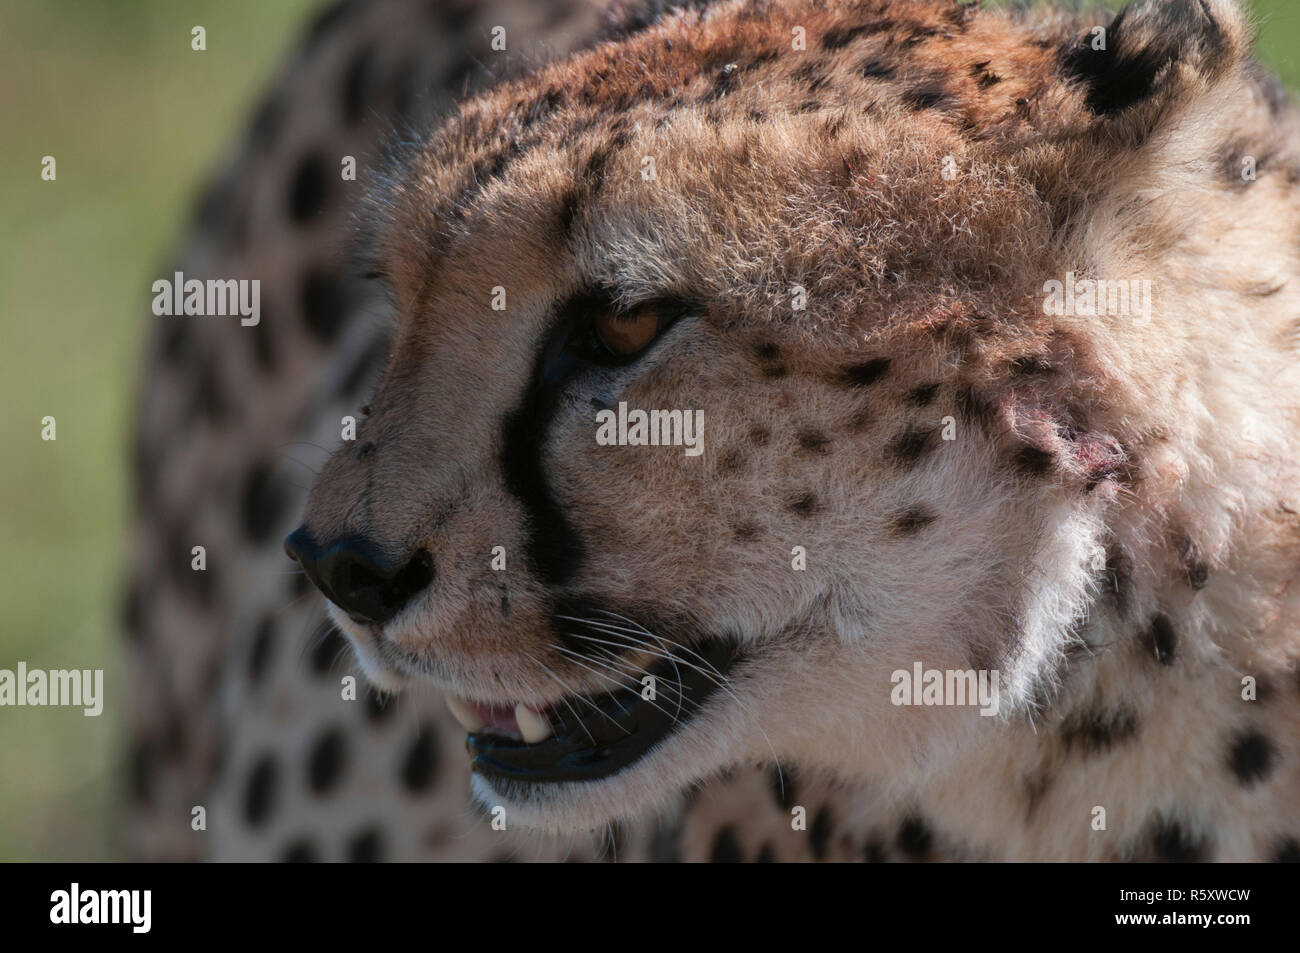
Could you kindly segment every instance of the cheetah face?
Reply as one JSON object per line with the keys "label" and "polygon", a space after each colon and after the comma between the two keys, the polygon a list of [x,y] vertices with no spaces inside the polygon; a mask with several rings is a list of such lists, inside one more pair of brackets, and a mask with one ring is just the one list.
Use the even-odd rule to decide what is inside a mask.
{"label": "cheetah face", "polygon": [[[894,671],[999,670],[1003,713],[1027,705],[1084,601],[1100,533],[1094,509],[1110,493],[1082,419],[1069,434],[1053,422],[1068,413],[1027,383],[997,330],[1017,320],[1016,347],[1046,364],[1078,359],[1078,351],[1037,323],[1032,290],[1049,274],[1050,220],[1032,186],[991,151],[979,153],[933,101],[870,85],[855,39],[814,61],[787,57],[789,24],[755,26],[687,16],[602,47],[475,100],[396,161],[372,203],[373,252],[397,315],[390,359],[361,428],[321,472],[289,549],[324,593],[368,676],[383,689],[433,682],[468,729],[476,797],[528,826],[576,830],[660,806],[690,784],[744,760],[772,760],[888,779],[919,770],[998,723],[970,708],[911,708],[891,702]],[[808,63],[828,79],[824,95],[807,106]],[[638,411],[671,438],[654,445]],[[964,69],[955,83],[978,86],[978,74]],[[945,176],[954,156],[962,179]]]}

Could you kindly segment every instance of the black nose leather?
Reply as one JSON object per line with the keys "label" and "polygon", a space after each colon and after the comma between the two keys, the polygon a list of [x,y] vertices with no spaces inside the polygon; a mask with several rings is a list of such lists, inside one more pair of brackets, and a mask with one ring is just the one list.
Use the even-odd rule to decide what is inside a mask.
{"label": "black nose leather", "polygon": [[394,563],[377,545],[363,537],[349,536],[325,546],[318,545],[305,527],[300,527],[285,539],[285,549],[289,556],[299,562],[309,579],[333,602],[358,622],[384,624],[397,614],[411,599],[429,585],[433,577],[432,557],[423,548],[405,563]]}

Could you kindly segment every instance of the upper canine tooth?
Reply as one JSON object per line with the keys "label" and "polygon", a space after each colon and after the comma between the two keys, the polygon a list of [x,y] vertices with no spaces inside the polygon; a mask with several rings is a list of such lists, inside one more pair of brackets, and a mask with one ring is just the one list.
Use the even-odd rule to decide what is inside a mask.
{"label": "upper canine tooth", "polygon": [[470,733],[478,732],[484,728],[486,723],[481,719],[474,705],[453,695],[447,694],[446,701],[449,709],[457,721]]}
{"label": "upper canine tooth", "polygon": [[521,703],[516,705],[514,715],[525,743],[537,743],[551,736],[552,732],[551,726],[545,717]]}

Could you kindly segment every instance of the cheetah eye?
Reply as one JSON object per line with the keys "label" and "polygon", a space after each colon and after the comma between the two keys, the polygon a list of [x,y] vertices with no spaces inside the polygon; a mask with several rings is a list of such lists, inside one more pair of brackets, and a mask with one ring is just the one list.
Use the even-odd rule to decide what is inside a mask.
{"label": "cheetah eye", "polygon": [[618,357],[631,357],[645,349],[660,333],[660,315],[656,307],[648,305],[640,307],[628,314],[610,312],[597,316],[593,323],[594,333],[601,344]]}
{"label": "cheetah eye", "polygon": [[673,301],[652,301],[635,307],[628,311],[619,311],[611,307],[600,307],[569,344],[569,350],[584,359],[597,364],[618,365],[628,363],[646,351],[688,308],[684,303]]}

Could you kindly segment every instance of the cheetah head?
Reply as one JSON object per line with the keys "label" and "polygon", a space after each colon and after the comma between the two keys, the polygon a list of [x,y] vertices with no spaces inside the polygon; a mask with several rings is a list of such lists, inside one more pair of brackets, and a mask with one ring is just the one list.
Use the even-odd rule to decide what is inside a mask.
{"label": "cheetah head", "polygon": [[[359,431],[324,467],[288,549],[328,598],[367,675],[384,689],[433,682],[468,729],[476,797],[532,827],[576,830],[659,807],[688,785],[738,762],[772,760],[889,782],[909,778],[967,744],[994,744],[998,724],[1033,708],[1101,583],[1111,517],[1133,479],[1136,405],[1126,404],[1094,343],[1099,324],[1044,313],[1043,281],[1108,268],[1136,279],[1150,263],[1112,220],[1103,249],[1088,214],[1106,199],[1107,169],[1213,89],[1234,89],[1245,29],[1235,7],[1222,1],[1149,3],[1111,23],[1109,53],[1092,50],[1085,22],[1018,19],[940,0],[858,3],[735,2],[668,14],[464,104],[434,131],[402,148],[372,198],[368,229],[395,315],[390,358]],[[998,672],[998,718],[970,708],[895,705],[895,672],[927,669]]]}

